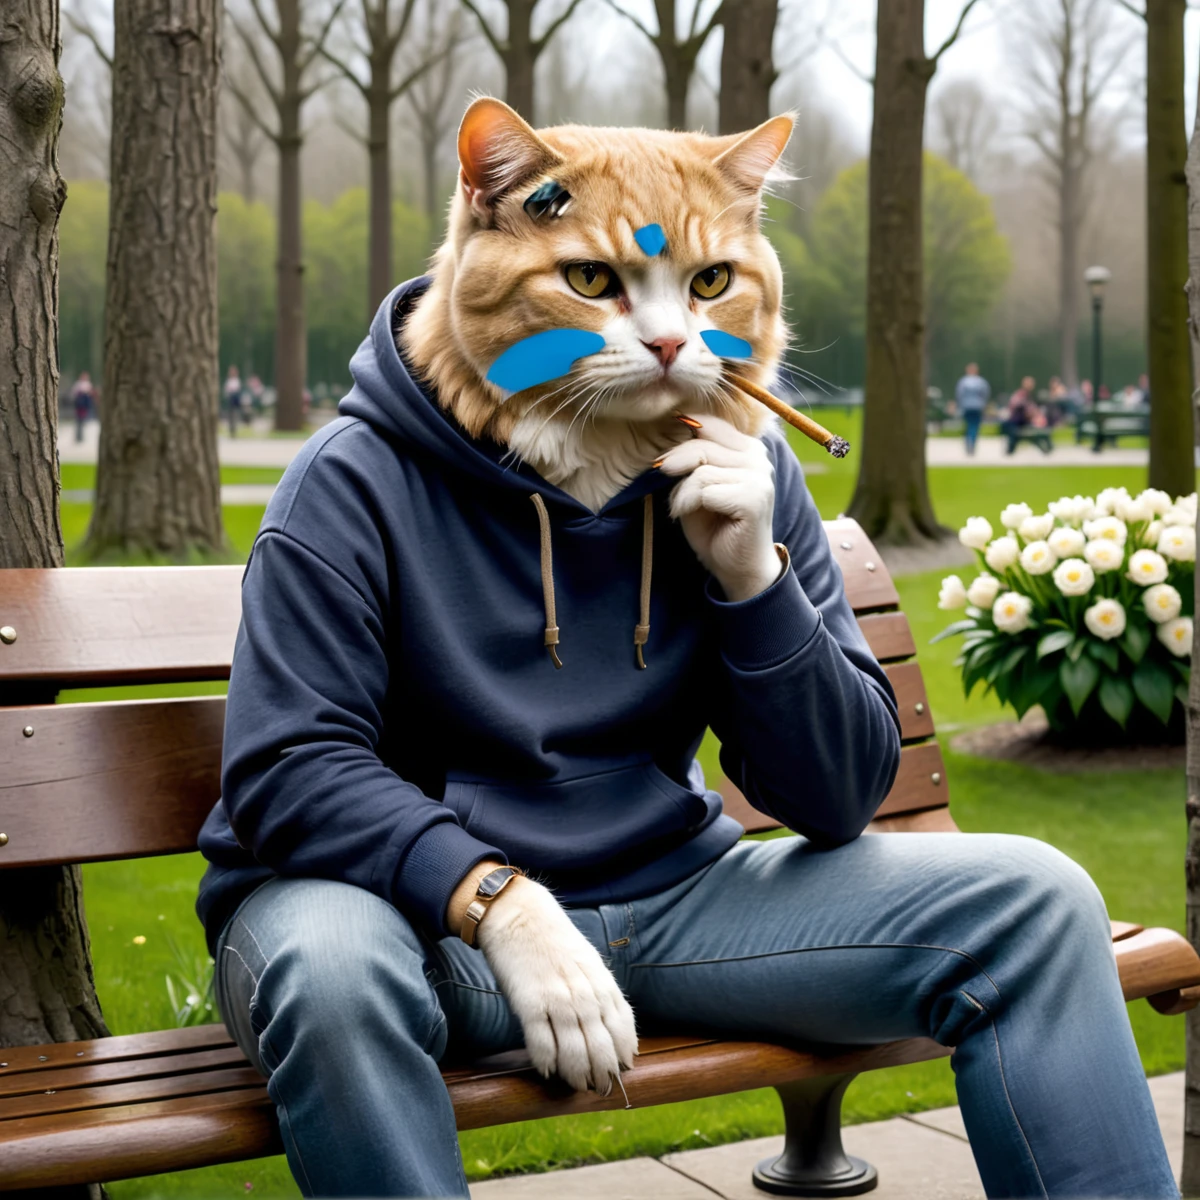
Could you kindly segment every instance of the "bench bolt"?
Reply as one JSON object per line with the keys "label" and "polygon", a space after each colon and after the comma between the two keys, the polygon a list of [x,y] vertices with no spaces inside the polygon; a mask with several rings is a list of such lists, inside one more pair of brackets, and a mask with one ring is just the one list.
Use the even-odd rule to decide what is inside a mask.
{"label": "bench bolt", "polygon": [[852,547],[852,543],[844,540],[840,543],[840,547],[844,550],[850,550]]}
{"label": "bench bolt", "polygon": [[925,711],[925,703],[918,701],[915,705],[915,711],[917,715],[922,715]]}
{"label": "bench bolt", "polygon": [[940,785],[942,777],[940,772],[934,772],[931,776],[932,783],[935,785]]}
{"label": "bench bolt", "polygon": [[7,834],[0,832],[0,846],[3,846],[7,844],[9,839]]}
{"label": "bench bolt", "polygon": [[7,644],[13,644],[17,638],[16,630],[10,625],[0,626],[0,642]]}
{"label": "bench bolt", "polygon": [[31,738],[34,734],[34,726],[28,725],[23,728],[23,735],[27,738]]}
{"label": "bench bolt", "polygon": [[869,561],[865,563],[865,567],[868,572],[874,572],[876,569],[876,565],[873,561]]}

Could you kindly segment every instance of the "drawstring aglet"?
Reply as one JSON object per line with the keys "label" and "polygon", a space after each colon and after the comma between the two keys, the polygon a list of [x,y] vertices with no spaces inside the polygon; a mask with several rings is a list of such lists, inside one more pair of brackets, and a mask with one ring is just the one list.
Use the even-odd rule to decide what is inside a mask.
{"label": "drawstring aglet", "polygon": [[564,665],[559,656],[556,647],[551,644],[548,648],[554,665],[556,669],[562,669]]}
{"label": "drawstring aglet", "polygon": [[545,645],[549,651],[553,662],[556,669],[562,669],[563,665],[557,650],[557,646],[559,641],[559,630],[557,626],[547,626],[545,630]]}

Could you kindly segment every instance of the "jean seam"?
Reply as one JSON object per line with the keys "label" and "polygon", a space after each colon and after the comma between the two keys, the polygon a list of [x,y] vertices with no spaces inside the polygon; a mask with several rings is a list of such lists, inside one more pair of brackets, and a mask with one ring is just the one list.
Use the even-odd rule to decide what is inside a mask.
{"label": "jean seam", "polygon": [[482,987],[451,978],[446,978],[432,984],[434,991],[443,986],[450,986],[464,989],[490,996],[503,996],[501,989],[491,989]]}
{"label": "jean seam", "polygon": [[1006,1102],[1013,1120],[1021,1135],[1043,1197],[1049,1196],[1031,1145],[1014,1105],[1008,1088],[996,1018],[991,1014],[987,1007],[964,989],[958,992],[981,1012],[988,1016],[994,1040],[1001,1082]]}

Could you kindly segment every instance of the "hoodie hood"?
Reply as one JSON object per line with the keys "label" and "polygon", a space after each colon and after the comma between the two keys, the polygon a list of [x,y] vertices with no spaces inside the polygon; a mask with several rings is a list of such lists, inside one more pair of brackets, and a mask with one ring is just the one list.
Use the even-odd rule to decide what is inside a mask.
{"label": "hoodie hood", "polygon": [[[416,380],[396,345],[396,334],[408,312],[428,290],[432,277],[423,276],[400,285],[384,299],[374,318],[368,334],[350,362],[353,388],[339,404],[339,414],[364,420],[387,437],[400,440],[408,448],[437,458],[441,463],[497,487],[518,489],[525,495],[538,492],[547,500],[585,513],[591,510],[509,453],[504,446],[484,438],[472,439],[462,428],[451,413],[438,404],[435,396]],[[672,485],[672,480],[650,470],[635,478],[599,511],[605,512]]]}

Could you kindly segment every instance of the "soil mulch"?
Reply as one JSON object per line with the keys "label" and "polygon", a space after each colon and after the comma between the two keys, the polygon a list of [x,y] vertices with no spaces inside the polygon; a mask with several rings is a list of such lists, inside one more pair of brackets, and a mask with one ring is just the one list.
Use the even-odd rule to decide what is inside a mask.
{"label": "soil mulch", "polygon": [[1053,773],[1112,772],[1169,769],[1184,770],[1186,746],[1174,744],[1126,746],[1116,745],[1089,747],[1065,746],[1055,740],[1041,709],[1033,709],[1019,722],[1005,722],[968,731],[951,738],[951,746],[954,751],[990,759],[1007,761]]}

